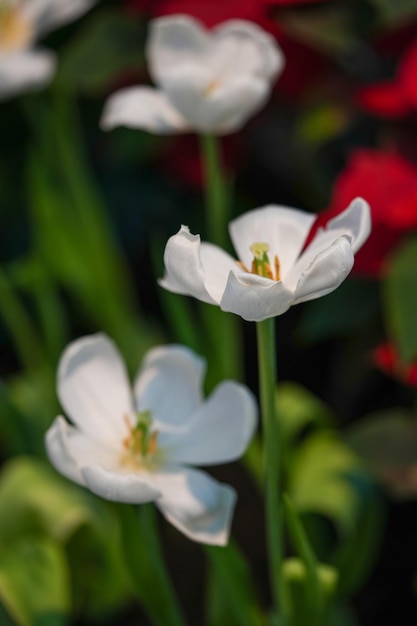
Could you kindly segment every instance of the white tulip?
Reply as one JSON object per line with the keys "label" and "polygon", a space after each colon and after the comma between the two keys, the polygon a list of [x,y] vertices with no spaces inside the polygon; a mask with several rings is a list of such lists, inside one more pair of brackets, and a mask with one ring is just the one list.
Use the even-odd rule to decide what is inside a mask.
{"label": "white tulip", "polygon": [[154,348],[146,356],[131,394],[126,370],[116,347],[106,336],[99,334],[82,338],[69,344],[59,363],[57,387],[59,398],[73,425],[60,416],[56,419],[46,434],[46,448],[51,462],[64,475],[106,499],[120,502],[141,503],[153,501],[168,521],[191,539],[208,544],[223,545],[227,543],[236,494],[231,487],[220,484],[205,473],[189,465],[210,465],[235,460],[243,454],[253,434],[257,419],[256,403],[250,391],[242,385],[229,381],[221,383],[206,401],[201,392],[206,363],[187,348],[175,345]]}
{"label": "white tulip", "polygon": [[51,80],[55,69],[56,61],[55,56],[52,52],[34,47],[36,40],[46,33],[76,18],[91,7],[97,0],[0,0],[0,99],[8,98],[25,91],[40,88]]}
{"label": "white tulip", "polygon": [[282,314],[292,305],[326,295],[338,287],[350,272],[354,261],[354,254],[369,236],[371,225],[369,204],[361,198],[356,198],[346,210],[328,223],[325,229],[320,229],[309,245],[304,249],[305,244],[316,216],[299,210],[280,206],[268,206],[247,212],[230,223],[229,227],[231,239],[238,256],[238,261],[220,248],[209,243],[201,243],[199,235],[192,235],[186,226],[168,240],[164,254],[165,274],[159,283],[165,288],[176,293],[193,296],[203,301],[220,306],[222,310],[234,313],[249,321],[259,321]]}
{"label": "white tulip", "polygon": [[251,21],[233,20],[224,23],[209,31],[196,19],[182,14],[158,18],[151,22],[146,54],[150,74],[158,88],[143,86],[123,89],[111,96],[106,104],[102,119],[102,127],[107,130],[120,125],[143,129],[156,134],[190,132],[224,134],[236,131],[257,111],[263,106],[269,96],[274,81],[282,69],[284,62],[283,56],[273,37]]}

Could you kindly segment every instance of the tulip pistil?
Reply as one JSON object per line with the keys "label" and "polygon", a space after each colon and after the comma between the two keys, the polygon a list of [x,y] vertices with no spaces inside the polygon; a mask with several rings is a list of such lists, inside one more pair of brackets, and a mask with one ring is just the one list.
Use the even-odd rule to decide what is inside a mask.
{"label": "tulip pistil", "polygon": [[123,446],[135,460],[140,460],[150,459],[155,455],[157,448],[158,431],[151,431],[152,419],[150,411],[137,412],[137,421],[134,427],[126,415],[124,419],[129,431],[129,435],[123,440]]}
{"label": "tulip pistil", "polygon": [[[268,253],[270,249],[269,243],[261,242],[256,242],[250,246],[250,250],[254,256],[251,267],[251,273],[277,281],[280,281],[280,264],[277,254],[274,258],[274,268],[272,268]],[[240,265],[245,271],[249,271],[241,264]]]}

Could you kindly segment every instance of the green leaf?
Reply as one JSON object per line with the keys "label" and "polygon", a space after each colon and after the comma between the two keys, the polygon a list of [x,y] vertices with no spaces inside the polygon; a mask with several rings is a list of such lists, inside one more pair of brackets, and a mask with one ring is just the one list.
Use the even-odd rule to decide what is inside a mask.
{"label": "green leaf", "polygon": [[380,15],[382,20],[390,24],[411,19],[417,15],[417,5],[415,0],[371,0]]}
{"label": "green leaf", "polygon": [[0,598],[18,626],[63,626],[66,622],[66,616],[69,610],[68,575],[65,558],[61,547],[50,538],[35,535],[20,538],[9,544],[4,544],[0,549]]}
{"label": "green leaf", "polygon": [[384,313],[389,335],[394,339],[398,347],[401,359],[408,362],[417,356],[417,292],[416,288],[417,280],[417,239],[413,238],[406,243],[390,262],[388,272],[383,284],[384,308]]}
{"label": "green leaf", "polygon": [[243,555],[236,545],[231,542],[226,548],[212,547],[206,547],[206,551],[209,561],[209,582],[207,606],[208,610],[208,626],[222,626],[226,624],[233,626],[266,626],[265,619],[258,604],[249,567]]}
{"label": "green leaf", "polygon": [[0,541],[6,543],[26,533],[43,533],[58,541],[64,542],[81,525],[91,520],[92,516],[91,509],[88,505],[87,494],[61,477],[51,468],[40,460],[27,457],[16,457],[4,465],[0,478],[0,509],[2,513],[0,517]]}
{"label": "green leaf", "polygon": [[84,22],[78,33],[61,52],[57,81],[60,87],[65,87],[75,91],[86,93],[92,93],[103,90],[112,82],[130,70],[138,74],[140,68],[143,64],[145,34],[144,23],[127,15],[123,15],[120,11],[107,9],[97,12]]}
{"label": "green leaf", "polygon": [[289,470],[288,489],[291,500],[298,511],[302,513],[318,513],[328,517],[343,536],[351,531],[356,522],[360,505],[360,496],[353,481],[353,477],[361,472],[359,463],[355,454],[331,432],[321,432],[313,434],[299,445]]}
{"label": "green leaf", "polygon": [[409,497],[414,498],[417,494],[417,486],[415,480],[415,474],[417,467],[417,425],[414,414],[402,409],[390,409],[385,411],[374,413],[362,419],[351,427],[346,433],[345,440],[361,458],[375,475],[387,486],[394,495],[404,498]]}

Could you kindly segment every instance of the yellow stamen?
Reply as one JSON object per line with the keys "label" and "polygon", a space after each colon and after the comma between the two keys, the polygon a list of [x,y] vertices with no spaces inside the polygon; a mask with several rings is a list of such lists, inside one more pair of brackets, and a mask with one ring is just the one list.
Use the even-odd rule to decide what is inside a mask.
{"label": "yellow stamen", "polygon": [[203,95],[206,96],[208,96],[218,89],[220,82],[215,79],[213,79],[207,86],[203,91]]}
{"label": "yellow stamen", "polygon": [[33,26],[17,7],[10,6],[4,2],[0,4],[0,50],[15,51],[27,48],[33,40]]}
{"label": "yellow stamen", "polygon": [[279,259],[277,255],[276,254],[274,258],[275,272],[275,279],[276,281],[280,281],[280,263]]}

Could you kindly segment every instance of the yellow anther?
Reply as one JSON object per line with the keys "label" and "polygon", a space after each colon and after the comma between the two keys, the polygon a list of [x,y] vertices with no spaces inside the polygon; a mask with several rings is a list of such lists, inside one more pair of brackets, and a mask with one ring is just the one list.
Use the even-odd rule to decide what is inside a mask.
{"label": "yellow anther", "polygon": [[256,242],[250,246],[250,250],[253,254],[255,258],[256,259],[260,260],[264,260],[264,258],[267,254],[269,252],[270,248],[269,244],[262,242]]}

